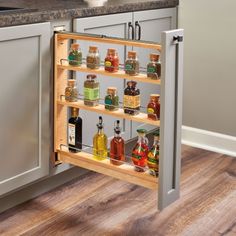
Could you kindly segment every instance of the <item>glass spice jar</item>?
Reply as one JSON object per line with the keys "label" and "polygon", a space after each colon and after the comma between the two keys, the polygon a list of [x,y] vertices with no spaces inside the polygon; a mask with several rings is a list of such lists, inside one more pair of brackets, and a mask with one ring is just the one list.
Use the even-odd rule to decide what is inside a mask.
{"label": "glass spice jar", "polygon": [[68,102],[74,102],[78,101],[78,91],[76,87],[76,80],[70,79],[69,81],[68,79],[68,84],[66,88],[65,89],[65,100]]}
{"label": "glass spice jar", "polygon": [[84,104],[88,106],[97,106],[99,103],[99,82],[96,80],[97,76],[92,74],[88,74],[87,76],[87,80],[85,80],[84,85]]}
{"label": "glass spice jar", "polygon": [[149,151],[148,154],[147,163],[149,170],[149,171],[151,175],[158,176],[159,168],[159,152],[160,142],[159,133],[159,129],[153,133],[154,139],[153,145]]}
{"label": "glass spice jar", "polygon": [[119,108],[119,98],[117,94],[117,89],[114,87],[108,87],[107,91],[107,95],[105,97],[105,109],[112,111],[120,109]]}
{"label": "glass spice jar", "polygon": [[107,53],[104,64],[105,71],[112,72],[117,72],[119,69],[119,59],[118,54],[116,50],[112,48],[109,48],[107,51]]}
{"label": "glass spice jar", "polygon": [[135,166],[135,170],[139,172],[143,172],[145,171],[144,167],[145,168],[147,164],[148,150],[148,140],[146,136],[147,131],[144,129],[139,129],[137,130],[138,136],[138,140],[132,151],[132,161]]}
{"label": "glass spice jar", "polygon": [[147,65],[147,77],[153,79],[159,79],[161,75],[161,64],[159,59],[160,55],[153,53],[151,54],[150,55],[150,61]]}
{"label": "glass spice jar", "polygon": [[158,94],[151,94],[150,96],[150,100],[147,106],[147,115],[149,119],[156,120],[160,119],[160,95]]}
{"label": "glass spice jar", "polygon": [[79,44],[75,43],[71,44],[71,46],[68,57],[69,65],[76,66],[80,66],[82,63],[82,53],[79,47]]}
{"label": "glass spice jar", "polygon": [[137,57],[137,53],[134,51],[129,51],[128,53],[128,57],[126,61],[125,62],[125,72],[126,74],[134,76],[134,75],[138,75],[139,73],[139,62]]}
{"label": "glass spice jar", "polygon": [[124,91],[123,103],[124,109],[124,113],[132,115],[136,115],[139,114],[140,108],[140,90],[136,88],[137,82],[133,81],[128,81],[127,84],[127,86]]}
{"label": "glass spice jar", "polygon": [[100,66],[100,58],[99,51],[97,46],[90,46],[89,49],[88,56],[87,54],[86,62],[87,68],[92,69],[98,69]]}

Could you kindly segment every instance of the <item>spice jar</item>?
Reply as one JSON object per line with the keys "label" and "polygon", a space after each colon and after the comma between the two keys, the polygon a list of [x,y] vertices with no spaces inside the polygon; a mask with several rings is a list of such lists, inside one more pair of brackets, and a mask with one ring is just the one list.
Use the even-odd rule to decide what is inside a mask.
{"label": "spice jar", "polygon": [[160,78],[161,74],[161,64],[159,59],[160,55],[153,53],[151,54],[150,55],[150,61],[147,65],[147,77],[152,79],[156,79]]}
{"label": "spice jar", "polygon": [[143,172],[145,171],[144,167],[145,168],[147,164],[148,148],[148,140],[146,136],[147,131],[144,129],[139,129],[137,130],[138,136],[138,140],[132,151],[132,161],[135,166],[135,170],[139,172]]}
{"label": "spice jar", "polygon": [[137,57],[137,53],[134,51],[129,51],[128,53],[128,57],[126,61],[125,62],[125,73],[133,76],[139,74],[139,62]]}
{"label": "spice jar", "polygon": [[159,98],[160,100],[160,95],[158,94],[151,94],[150,96],[150,100],[147,107],[147,114],[148,118],[154,120],[158,120],[160,117],[160,103]]}
{"label": "spice jar", "polygon": [[119,69],[119,58],[116,50],[112,48],[109,48],[107,51],[107,53],[104,64],[105,70],[105,71],[112,72],[117,72]]}
{"label": "spice jar", "polygon": [[128,81],[127,84],[127,86],[124,91],[123,104],[124,102],[124,113],[126,113],[131,115],[135,115],[139,114],[140,108],[140,90],[136,88],[137,82],[133,81]]}
{"label": "spice jar", "polygon": [[99,82],[95,79],[97,78],[96,75],[90,74],[88,76],[87,74],[87,79],[84,83],[84,104],[88,106],[97,106],[99,103]]}
{"label": "spice jar", "polygon": [[82,53],[79,47],[79,44],[75,43],[74,43],[70,45],[72,46],[71,47],[70,49],[68,58],[69,64],[69,65],[76,66],[80,66],[82,63]]}
{"label": "spice jar", "polygon": [[108,87],[107,91],[107,95],[105,97],[105,109],[112,111],[117,110],[118,110],[119,106],[119,98],[117,94],[117,89],[114,87]]}
{"label": "spice jar", "polygon": [[98,49],[99,48],[95,46],[91,46],[90,45],[89,50],[86,60],[87,68],[94,69],[98,69],[100,66],[100,57]]}
{"label": "spice jar", "polygon": [[69,81],[68,79],[68,85],[65,89],[65,100],[68,102],[76,102],[78,99],[78,91],[76,87],[76,80],[74,80],[70,79]]}

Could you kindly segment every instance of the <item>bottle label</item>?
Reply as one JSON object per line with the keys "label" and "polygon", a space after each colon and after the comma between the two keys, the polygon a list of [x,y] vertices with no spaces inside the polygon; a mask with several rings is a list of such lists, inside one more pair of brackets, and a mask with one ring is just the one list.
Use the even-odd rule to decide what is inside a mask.
{"label": "bottle label", "polygon": [[98,100],[99,98],[99,88],[84,88],[84,99],[87,100]]}
{"label": "bottle label", "polygon": [[154,114],[155,112],[153,108],[148,108],[147,111],[148,114]]}
{"label": "bottle label", "polygon": [[75,125],[74,124],[70,124],[69,122],[68,127],[68,144],[71,145],[75,146]]}
{"label": "bottle label", "polygon": [[112,105],[112,99],[110,97],[106,97],[105,100],[105,104],[108,105]]}
{"label": "bottle label", "polygon": [[148,66],[147,71],[149,73],[157,73],[156,67],[152,66]]}
{"label": "bottle label", "polygon": [[125,66],[125,70],[128,71],[134,70],[133,69],[133,65],[132,64],[128,64],[128,62]]}
{"label": "bottle label", "polygon": [[111,61],[105,61],[104,65],[105,63],[105,67],[111,67],[112,65]]}
{"label": "bottle label", "polygon": [[124,103],[124,107],[133,108],[141,107],[140,106],[140,95],[132,96],[128,95],[124,95],[123,102]]}

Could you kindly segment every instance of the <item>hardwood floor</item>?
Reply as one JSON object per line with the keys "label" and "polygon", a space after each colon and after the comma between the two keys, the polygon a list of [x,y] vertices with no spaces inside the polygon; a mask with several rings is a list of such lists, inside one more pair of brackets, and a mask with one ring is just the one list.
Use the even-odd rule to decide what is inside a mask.
{"label": "hardwood floor", "polygon": [[9,210],[0,215],[0,235],[6,236],[10,235],[14,236],[19,235],[39,235],[43,236],[47,235],[106,236],[110,235],[119,236],[160,236],[172,235],[191,236],[214,236],[223,235],[231,236],[236,235],[236,158],[199,149],[183,146],[182,153],[181,195],[180,199],[160,213],[156,209],[156,201],[157,193],[153,191],[94,173],[87,174],[82,177],[34,199]]}

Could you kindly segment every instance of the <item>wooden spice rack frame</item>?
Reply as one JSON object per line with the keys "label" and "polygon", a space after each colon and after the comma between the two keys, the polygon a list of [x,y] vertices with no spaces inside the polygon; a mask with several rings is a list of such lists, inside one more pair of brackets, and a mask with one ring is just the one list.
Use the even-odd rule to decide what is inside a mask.
{"label": "wooden spice rack frame", "polygon": [[[182,74],[183,44],[179,39],[183,39],[183,30],[163,31],[161,45],[152,42],[134,41],[97,35],[83,34],[79,33],[61,32],[55,33],[54,89],[54,153],[56,151],[59,161],[68,163],[116,178],[151,189],[158,189],[158,208],[162,209],[174,201],[179,197],[180,161],[180,141],[182,104]],[[92,154],[84,152],[74,153],[69,152],[67,146],[67,107],[75,107],[81,109],[114,116],[139,122],[150,124],[160,127],[160,148],[159,175],[158,179],[144,172],[136,172],[132,166],[128,164],[123,164],[119,166],[111,164],[109,160],[98,161],[93,158]],[[91,73],[95,73],[112,77],[115,79],[128,79],[136,81],[160,85],[161,91],[161,122],[148,119],[146,114],[142,113],[136,116],[131,116],[124,113],[122,109],[115,111],[109,111],[105,110],[103,105],[92,107],[85,106],[82,101],[74,102],[67,102],[60,96],[64,94],[65,88],[67,84],[68,71],[77,71]],[[66,58],[69,50],[68,45],[70,40],[82,40],[103,43],[116,44],[146,48],[149,48],[161,51],[162,63],[162,78],[158,80],[149,79],[146,75],[142,74],[135,76],[126,75],[122,70],[115,73],[106,72],[103,68],[95,70],[88,69],[83,65],[80,67],[71,66],[60,62]]]}

